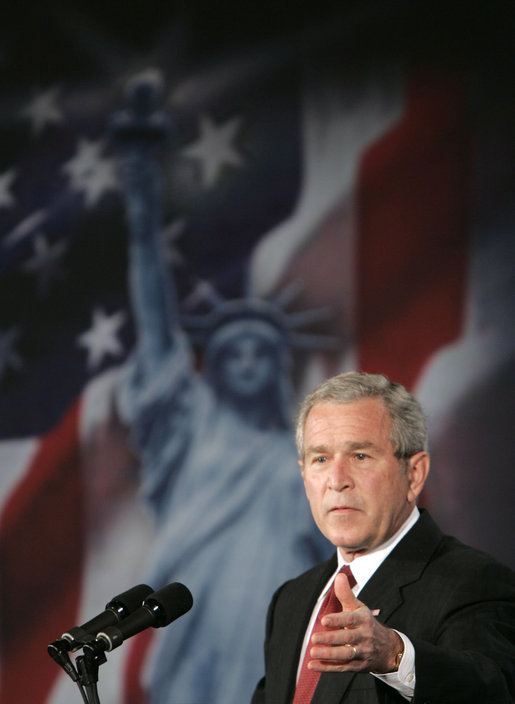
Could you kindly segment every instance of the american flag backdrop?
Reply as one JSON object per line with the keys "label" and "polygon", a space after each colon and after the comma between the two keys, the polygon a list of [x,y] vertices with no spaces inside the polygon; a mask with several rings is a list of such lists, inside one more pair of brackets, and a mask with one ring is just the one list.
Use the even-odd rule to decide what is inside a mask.
{"label": "american flag backdrop", "polygon": [[[108,128],[113,113],[125,105],[124,86],[137,75],[157,75],[163,86],[162,108],[171,116],[171,136],[158,154],[163,174],[163,233],[168,269],[174,274],[183,311],[190,312],[215,294],[231,300],[249,293],[266,299],[298,282],[293,312],[324,306],[330,313],[312,329],[337,341],[336,349],[295,355],[292,373],[296,401],[327,374],[354,368],[384,373],[413,390],[428,410],[434,470],[423,500],[446,530],[514,565],[511,507],[513,493],[514,287],[513,110],[510,14],[502,1],[463,13],[437,5],[416,13],[411,3],[343,3],[301,11],[294,17],[281,5],[211,7],[199,2],[152,8],[138,4],[130,10],[48,2],[24,12],[18,7],[2,10],[0,69],[2,74],[0,168],[0,704],[60,704],[80,695],[45,650],[64,630],[98,614],[113,595],[144,579],[148,550],[155,536],[153,519],[139,492],[139,458],[127,440],[127,431],[113,416],[113,391],[136,342],[127,281],[127,230],[116,152]],[[102,704],[143,702],[142,665],[129,669],[123,647],[111,655],[100,673]],[[261,644],[264,623],[254,625]]]}

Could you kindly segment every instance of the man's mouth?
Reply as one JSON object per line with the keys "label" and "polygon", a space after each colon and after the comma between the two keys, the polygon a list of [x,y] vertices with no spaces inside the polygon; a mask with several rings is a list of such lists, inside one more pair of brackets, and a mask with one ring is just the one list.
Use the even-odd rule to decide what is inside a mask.
{"label": "man's mouth", "polygon": [[336,506],[329,509],[329,513],[335,513],[345,515],[349,515],[355,512],[359,511],[360,510],[356,508],[351,506]]}

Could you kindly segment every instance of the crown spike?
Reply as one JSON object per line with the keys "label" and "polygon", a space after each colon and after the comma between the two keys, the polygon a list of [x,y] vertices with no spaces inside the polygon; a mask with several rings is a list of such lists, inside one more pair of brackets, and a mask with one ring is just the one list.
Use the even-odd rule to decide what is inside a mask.
{"label": "crown spike", "polygon": [[322,306],[320,307],[294,313],[288,313],[286,316],[287,324],[290,329],[302,327],[313,324],[326,321],[331,318],[332,314],[330,308],[326,306]]}
{"label": "crown spike", "polygon": [[293,280],[282,289],[275,294],[272,299],[273,304],[284,310],[286,308],[298,297],[304,288],[304,283],[299,280]]}
{"label": "crown spike", "polygon": [[197,279],[192,291],[184,300],[183,304],[186,309],[191,309],[203,302],[209,304],[212,309],[218,308],[226,302],[226,301],[216,289],[210,281],[202,279]]}

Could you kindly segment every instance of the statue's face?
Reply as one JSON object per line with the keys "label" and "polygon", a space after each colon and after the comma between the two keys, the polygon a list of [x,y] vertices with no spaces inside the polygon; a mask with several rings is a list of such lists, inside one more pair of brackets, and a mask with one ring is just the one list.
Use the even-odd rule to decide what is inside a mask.
{"label": "statue's face", "polygon": [[276,361],[270,343],[255,333],[241,331],[240,335],[233,338],[223,354],[219,372],[222,376],[222,386],[228,392],[241,398],[255,396],[261,393],[271,385],[276,375]]}

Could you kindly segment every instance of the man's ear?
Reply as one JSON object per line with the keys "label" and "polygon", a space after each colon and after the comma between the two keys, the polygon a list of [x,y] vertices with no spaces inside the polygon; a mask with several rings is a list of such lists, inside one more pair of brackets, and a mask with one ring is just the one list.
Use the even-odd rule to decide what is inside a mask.
{"label": "man's ear", "polygon": [[302,477],[304,477],[304,464],[302,459],[298,459],[298,462],[300,469]]}
{"label": "man's ear", "polygon": [[430,469],[430,457],[428,453],[424,451],[422,451],[411,456],[408,460],[406,471],[409,480],[409,484],[407,497],[409,502],[415,502],[422,491]]}

